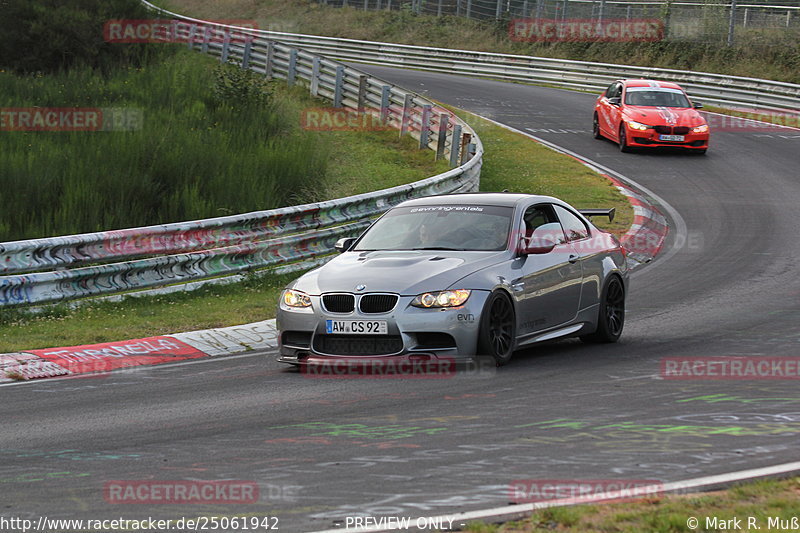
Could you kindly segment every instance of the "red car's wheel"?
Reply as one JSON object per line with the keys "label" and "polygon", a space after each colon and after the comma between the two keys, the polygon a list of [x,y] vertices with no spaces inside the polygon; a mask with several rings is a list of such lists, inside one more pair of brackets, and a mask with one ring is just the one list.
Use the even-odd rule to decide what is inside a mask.
{"label": "red car's wheel", "polygon": [[595,111],[593,118],[592,130],[593,136],[596,139],[602,139],[603,137],[602,132],[601,134],[599,123],[599,119],[597,114]]}
{"label": "red car's wheel", "polygon": [[632,148],[628,145],[626,132],[624,123],[620,124],[619,133],[619,147],[620,151],[626,153],[631,152]]}

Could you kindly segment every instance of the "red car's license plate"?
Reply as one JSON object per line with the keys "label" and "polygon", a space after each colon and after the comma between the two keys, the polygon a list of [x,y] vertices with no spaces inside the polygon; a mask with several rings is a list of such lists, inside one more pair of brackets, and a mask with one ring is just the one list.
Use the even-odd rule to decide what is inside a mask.
{"label": "red car's license plate", "polygon": [[677,141],[681,142],[685,140],[685,136],[681,135],[659,135],[659,140],[664,141]]}

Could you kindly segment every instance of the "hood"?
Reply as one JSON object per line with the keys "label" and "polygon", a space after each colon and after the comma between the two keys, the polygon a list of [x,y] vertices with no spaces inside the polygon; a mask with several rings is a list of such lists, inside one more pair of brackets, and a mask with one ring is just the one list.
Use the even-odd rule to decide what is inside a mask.
{"label": "hood", "polygon": [[705,120],[696,109],[690,108],[656,107],[632,106],[626,106],[624,114],[632,120],[653,126],[660,125],[694,127],[705,123]]}
{"label": "hood", "polygon": [[397,251],[374,251],[370,252],[345,252],[321,267],[305,274],[289,287],[314,295],[330,292],[345,292],[356,293],[356,286],[365,285],[364,293],[377,292],[388,292],[411,296],[426,292],[451,288],[476,288],[472,287],[451,287],[451,285],[474,271],[493,265],[502,260],[509,252]]}

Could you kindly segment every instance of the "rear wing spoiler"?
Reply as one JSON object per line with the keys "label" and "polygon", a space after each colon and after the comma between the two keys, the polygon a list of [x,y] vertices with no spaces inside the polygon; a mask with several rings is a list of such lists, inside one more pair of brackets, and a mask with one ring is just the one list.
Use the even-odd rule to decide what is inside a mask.
{"label": "rear wing spoiler", "polygon": [[608,209],[580,209],[579,211],[584,217],[590,218],[595,216],[599,216],[608,217],[609,222],[613,222],[615,214],[615,208]]}

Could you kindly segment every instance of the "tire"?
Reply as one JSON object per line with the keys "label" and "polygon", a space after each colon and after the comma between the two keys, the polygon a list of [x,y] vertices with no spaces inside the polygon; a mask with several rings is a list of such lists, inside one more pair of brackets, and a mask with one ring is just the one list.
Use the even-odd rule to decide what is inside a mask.
{"label": "tire", "polygon": [[599,125],[599,121],[597,113],[595,112],[593,116],[592,132],[593,134],[594,139],[602,139],[603,137],[602,133],[601,133]]}
{"label": "tire", "polygon": [[619,147],[620,151],[624,153],[628,153],[632,151],[631,147],[627,143],[627,137],[624,124],[620,124],[619,133]]}
{"label": "tire", "polygon": [[500,291],[495,291],[489,297],[484,307],[481,317],[478,342],[478,355],[492,357],[498,366],[502,366],[508,363],[512,356],[516,337],[516,323],[513,305],[508,296]]}
{"label": "tire", "polygon": [[618,276],[614,275],[610,277],[603,290],[598,311],[598,322],[596,331],[594,333],[580,337],[582,341],[593,343],[612,343],[617,342],[621,335],[624,327],[625,309],[625,297],[624,286],[621,280]]}

